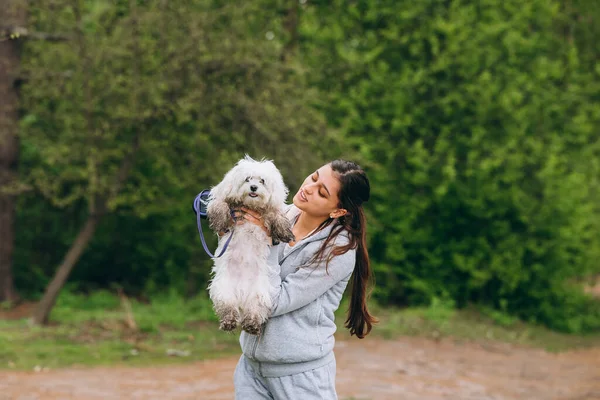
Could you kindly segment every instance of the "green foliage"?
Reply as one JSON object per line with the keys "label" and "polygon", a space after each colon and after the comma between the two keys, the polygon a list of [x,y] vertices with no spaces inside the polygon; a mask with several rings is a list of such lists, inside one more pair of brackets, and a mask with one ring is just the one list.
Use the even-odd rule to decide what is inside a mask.
{"label": "green foliage", "polygon": [[336,138],[324,130],[324,118],[309,106],[319,95],[305,84],[304,72],[296,63],[280,61],[282,42],[264,38],[267,30],[281,36],[281,19],[276,9],[262,7],[270,2],[247,2],[239,6],[208,0],[190,0],[173,4],[163,1],[107,3],[103,1],[82,2],[34,0],[29,24],[38,31],[68,35],[69,41],[56,43],[28,41],[23,55],[23,73],[28,77],[22,91],[24,115],[21,126],[21,177],[34,191],[21,197],[18,213],[18,226],[33,227],[18,231],[15,265],[16,282],[28,296],[41,293],[88,215],[106,203],[110,214],[100,221],[98,231],[71,277],[75,288],[89,290],[119,282],[126,290],[156,292],[170,286],[192,294],[205,286],[210,263],[199,246],[190,202],[201,189],[214,185],[242,154],[274,159],[292,190],[314,166],[322,162]]}
{"label": "green foliage", "polygon": [[[491,310],[482,312],[471,307],[464,309],[442,314],[432,318],[432,306],[427,307],[413,307],[399,310],[393,307],[375,308],[375,312],[381,321],[372,332],[376,335],[392,339],[402,336],[414,336],[425,337],[436,340],[450,338],[460,342],[465,341],[469,342],[488,343],[500,342],[516,344],[522,346],[543,348],[548,351],[563,351],[568,349],[594,347],[599,343],[600,336],[596,335],[581,335],[558,332],[539,325],[511,320],[511,316],[505,315],[500,318],[498,310],[494,312],[494,316],[488,315]],[[340,327],[340,334],[347,334],[342,332]]]}
{"label": "green foliage", "polygon": [[[191,208],[192,196],[180,195],[178,206],[163,210],[162,214],[156,214],[143,218],[124,212],[108,216],[101,222],[93,241],[78,263],[70,278],[70,289],[88,292],[100,288],[110,288],[117,282],[126,292],[140,294],[143,290],[148,296],[170,287],[189,295],[204,290],[211,264],[210,260],[204,253],[200,245]],[[19,225],[33,228],[17,230],[17,247],[15,253],[15,281],[22,294],[35,299],[42,293],[49,279],[71,244],[86,215],[86,205],[80,204],[64,209],[57,208],[35,196],[21,196],[18,215]],[[213,248],[217,245],[210,235],[207,239]]]}
{"label": "green foliage", "polygon": [[[600,94],[595,1],[581,0],[566,3],[553,0],[428,0],[417,2],[358,0],[311,1],[300,5],[298,55],[282,61],[282,52],[291,37],[283,3],[264,0],[230,4],[213,0],[86,2],[36,0],[32,3],[31,26],[39,31],[69,35],[67,43],[27,42],[23,55],[23,108],[20,168],[22,180],[34,189],[19,198],[15,276],[19,290],[34,297],[40,294],[88,215],[101,202],[107,200],[109,211],[71,277],[71,289],[88,292],[118,284],[131,294],[176,293],[190,295],[204,292],[211,263],[199,245],[190,203],[198,191],[216,183],[243,153],[275,159],[292,191],[308,171],[329,158],[355,158],[367,169],[373,196],[368,204],[370,252],[377,280],[374,296],[384,305],[423,305],[431,324],[443,324],[452,319],[454,306],[462,308],[474,303],[499,325],[511,325],[517,317],[571,332],[600,330],[600,305],[571,284],[575,280],[600,272]],[[151,318],[140,323],[149,333],[161,329]],[[163,301],[174,308],[183,307],[174,296]],[[170,323],[179,327],[186,321],[174,315]]]}
{"label": "green foliage", "polygon": [[442,299],[435,297],[433,297],[429,306],[424,310],[423,314],[424,318],[436,323],[441,324],[447,323],[456,313],[455,304],[453,300],[449,299]]}
{"label": "green foliage", "polygon": [[98,290],[86,296],[66,290],[61,292],[57,300],[57,306],[66,310],[72,310],[74,309],[87,311],[92,310],[112,310],[117,309],[120,305],[119,299],[113,294],[105,290]]}
{"label": "green foliage", "polygon": [[312,65],[324,65],[323,74],[316,74],[314,84],[329,89],[330,99],[324,110],[332,124],[339,126],[369,168],[373,195],[369,208],[375,222],[371,240],[371,253],[377,278],[376,297],[383,302],[398,304],[428,304],[437,297],[451,298],[462,308],[473,301],[525,319],[535,320],[563,330],[575,332],[600,329],[600,314],[592,301],[563,286],[568,279],[598,272],[600,238],[598,205],[599,147],[597,128],[600,118],[598,71],[584,68],[580,48],[562,37],[556,23],[564,17],[558,3],[546,0],[528,1],[431,1],[416,2],[370,1],[321,3],[305,12],[304,39],[305,56]]}
{"label": "green foliage", "polygon": [[218,322],[217,318],[213,310],[212,304],[205,293],[193,298],[187,300],[172,290],[166,294],[160,295],[152,297],[149,305],[143,305],[139,304],[133,308],[134,314],[138,314],[135,310],[142,310],[150,307],[155,312],[151,313],[139,313],[140,317],[138,319],[139,326],[142,331],[157,332],[166,327],[174,329],[182,329],[188,326],[195,321],[203,321]]}
{"label": "green foliage", "polygon": [[[313,91],[304,87],[302,75],[294,66],[280,61],[280,45],[257,34],[249,35],[261,15],[259,2],[246,3],[242,6],[223,5],[209,0],[191,0],[174,4],[162,1],[150,1],[138,6],[132,5],[109,6],[106,2],[57,2],[50,8],[43,6],[46,0],[40,0],[30,22],[41,31],[59,31],[73,39],[50,46],[46,43],[30,43],[25,50],[24,65],[28,78],[24,91],[24,106],[27,112],[22,121],[21,137],[24,149],[32,163],[23,177],[57,206],[62,207],[84,200],[93,211],[98,201],[107,201],[111,210],[121,208],[141,216],[162,212],[170,206],[178,206],[176,195],[190,190],[192,186],[215,184],[222,173],[245,152],[257,157],[267,155],[279,162],[284,171],[318,161],[323,143],[316,143],[314,135],[322,124],[322,118],[309,107],[307,98]],[[303,135],[288,135],[297,130]],[[298,171],[291,176],[299,179]]]}
{"label": "green foliage", "polygon": [[509,327],[514,326],[517,321],[517,318],[503,311],[498,310],[490,307],[482,306],[479,310],[482,314],[491,319],[495,323],[500,326],[505,327]]}

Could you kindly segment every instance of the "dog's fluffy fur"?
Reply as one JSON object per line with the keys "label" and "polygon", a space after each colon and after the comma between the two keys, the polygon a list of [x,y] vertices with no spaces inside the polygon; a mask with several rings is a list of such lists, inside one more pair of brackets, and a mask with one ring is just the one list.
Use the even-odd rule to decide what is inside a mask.
{"label": "dog's fluffy fur", "polygon": [[[254,334],[260,333],[262,324],[266,322],[272,306],[266,261],[271,240],[260,227],[252,223],[247,223],[232,226],[231,210],[243,207],[257,211],[262,215],[265,226],[270,230],[273,241],[289,242],[294,239],[290,222],[282,212],[288,194],[288,190],[279,171],[270,160],[255,161],[247,155],[227,173],[222,181],[211,189],[207,212],[211,228],[217,232],[234,229],[233,237],[224,254],[219,258],[214,258],[213,277],[208,287],[210,296],[220,321],[220,329],[228,331],[235,329],[239,323],[245,331]],[[229,235],[220,237],[216,255],[220,252]]]}

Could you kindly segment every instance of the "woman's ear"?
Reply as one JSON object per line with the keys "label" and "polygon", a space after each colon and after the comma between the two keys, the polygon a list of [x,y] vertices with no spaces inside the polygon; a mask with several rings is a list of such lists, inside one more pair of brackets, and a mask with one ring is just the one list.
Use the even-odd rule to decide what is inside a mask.
{"label": "woman's ear", "polygon": [[338,218],[347,214],[347,210],[343,209],[338,209],[330,213],[330,218]]}

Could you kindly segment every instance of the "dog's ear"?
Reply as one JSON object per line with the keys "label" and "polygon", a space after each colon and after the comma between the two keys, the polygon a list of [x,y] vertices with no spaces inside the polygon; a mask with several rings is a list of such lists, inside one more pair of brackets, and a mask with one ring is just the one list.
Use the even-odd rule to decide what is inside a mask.
{"label": "dog's ear", "polygon": [[234,187],[236,172],[236,166],[234,168],[228,171],[223,178],[220,183],[210,189],[210,200],[215,199],[219,199],[223,201],[227,198],[231,196],[233,191]]}
{"label": "dog's ear", "polygon": [[270,203],[275,206],[280,207],[284,204],[287,198],[289,191],[287,187],[284,182],[283,178],[281,174],[272,161],[263,161],[263,162],[269,171],[269,179],[267,179],[267,183],[271,196]]}

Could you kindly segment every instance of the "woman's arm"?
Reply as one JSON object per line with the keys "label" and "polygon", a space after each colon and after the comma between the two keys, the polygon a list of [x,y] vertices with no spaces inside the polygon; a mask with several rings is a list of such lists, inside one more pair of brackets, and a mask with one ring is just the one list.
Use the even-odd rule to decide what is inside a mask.
{"label": "woman's arm", "polygon": [[[305,306],[318,298],[342,280],[351,276],[355,265],[356,250],[352,249],[343,254],[332,258],[326,268],[326,259],[307,266],[302,266],[296,271],[287,275],[283,282],[280,276],[281,268],[278,261],[278,246],[272,245],[267,260],[269,271],[270,292],[272,301],[272,317],[291,312]],[[238,224],[249,222],[264,227],[259,214],[242,208],[245,213]],[[335,240],[334,247],[347,245],[350,239],[339,234]]]}
{"label": "woman's arm", "polygon": [[[277,258],[277,247],[273,246],[268,261],[270,273],[269,278],[271,289],[272,309],[271,318],[294,311],[309,304],[317,299],[339,282],[350,277],[354,269],[356,250],[350,250],[344,254],[333,257],[325,269],[325,260],[308,266],[302,266],[296,271],[287,275],[282,282],[280,275],[280,268]],[[336,246],[342,245],[338,239]]]}

